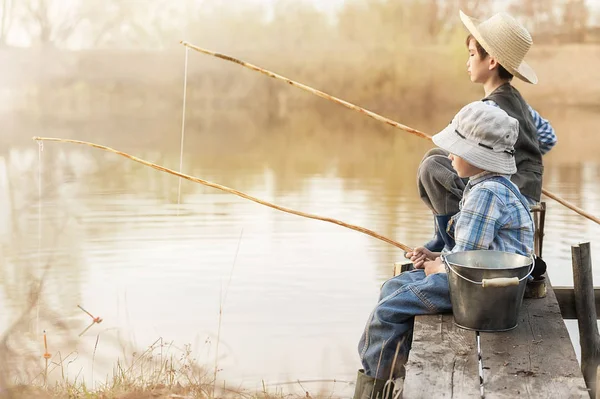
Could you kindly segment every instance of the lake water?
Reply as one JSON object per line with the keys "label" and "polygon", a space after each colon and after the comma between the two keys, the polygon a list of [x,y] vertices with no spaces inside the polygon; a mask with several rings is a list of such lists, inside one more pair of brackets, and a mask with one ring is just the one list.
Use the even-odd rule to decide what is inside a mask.
{"label": "lake water", "polygon": [[[88,126],[13,120],[0,152],[0,327],[5,332],[23,313],[26,321],[15,327],[8,342],[20,355],[11,357],[12,369],[31,379],[42,370],[43,330],[47,331],[49,351],[71,378],[105,380],[119,360],[127,362],[160,338],[174,346],[163,350],[178,357],[189,343],[194,358],[212,374],[217,360],[219,380],[254,389],[300,380],[308,391],[316,390],[323,385],[308,380],[338,380],[337,384],[325,383],[326,390],[343,391],[360,365],[356,345],[383,282],[392,275],[392,263],[402,257],[402,252],[383,242],[340,226],[283,213],[217,190],[183,180],[178,206],[178,179],[118,156],[87,147],[45,142],[40,156],[37,144],[28,138],[35,135],[82,139],[108,145],[173,169],[179,168],[180,128],[176,119],[167,123],[147,120]],[[432,217],[417,195],[414,179],[418,162],[429,146],[424,141],[342,110],[348,129],[316,129],[286,124],[264,127],[213,118],[211,123],[190,124],[186,130],[183,172],[240,190],[272,203],[366,227],[411,246],[424,243],[432,234]],[[560,138],[557,147],[546,157],[545,188],[600,216],[600,159],[597,154],[600,140],[592,134],[600,121],[596,110],[546,109],[543,114],[552,120]],[[572,285],[570,245],[591,240],[593,261],[600,261],[599,227],[546,197],[548,208],[543,252],[553,285]],[[429,119],[401,121],[429,133],[441,129],[454,113],[449,109]],[[26,311],[34,283],[44,275],[40,306]],[[79,337],[91,320],[77,305],[104,319]],[[38,174],[41,173],[42,197],[38,203]],[[53,368],[51,378],[60,379],[60,368]]]}

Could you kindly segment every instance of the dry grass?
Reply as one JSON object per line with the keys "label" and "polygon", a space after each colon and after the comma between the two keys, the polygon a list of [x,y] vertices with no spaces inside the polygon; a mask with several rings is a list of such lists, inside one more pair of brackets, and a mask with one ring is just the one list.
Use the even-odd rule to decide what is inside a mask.
{"label": "dry grass", "polygon": [[[265,384],[261,392],[251,392],[243,389],[214,384],[212,372],[206,368],[199,366],[193,356],[189,345],[179,349],[171,343],[164,342],[161,337],[140,354],[133,354],[129,359],[118,360],[113,369],[112,377],[106,381],[93,387],[75,377],[75,379],[70,379],[67,374],[69,357],[52,361],[48,370],[48,380],[54,379],[55,383],[45,386],[43,378],[35,378],[33,383],[17,383],[4,390],[0,389],[0,399],[41,398],[55,399],[62,398],[116,398],[120,399],[201,398],[205,399],[220,398],[237,398],[254,399],[289,398],[300,397],[299,395],[285,394],[280,389],[269,389]],[[323,397],[334,398],[333,393],[317,393],[313,396],[308,391],[301,397]]]}

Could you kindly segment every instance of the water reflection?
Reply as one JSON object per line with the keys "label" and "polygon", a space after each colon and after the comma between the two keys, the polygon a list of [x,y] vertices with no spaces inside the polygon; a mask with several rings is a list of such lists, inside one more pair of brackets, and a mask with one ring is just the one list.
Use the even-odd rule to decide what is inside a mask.
{"label": "water reflection", "polygon": [[[0,234],[1,256],[0,297],[4,304],[0,317],[3,327],[15,321],[29,305],[31,286],[41,279],[47,264],[41,303],[15,331],[14,345],[28,355],[30,380],[39,370],[43,328],[51,332],[52,352],[78,353],[71,370],[83,370],[81,376],[90,379],[93,363],[95,376],[105,378],[117,358],[131,353],[119,345],[125,341],[140,349],[161,337],[182,344],[191,343],[199,362],[214,368],[219,305],[224,306],[218,362],[220,378],[259,387],[261,378],[271,382],[304,379],[352,379],[358,364],[356,343],[382,282],[391,275],[391,264],[403,254],[386,243],[338,226],[285,214],[185,180],[182,184],[181,207],[177,207],[177,178],[98,150],[70,145],[45,143],[42,156],[41,238],[38,258],[38,147],[30,138],[33,126],[24,124],[21,133],[5,140],[0,157]],[[293,120],[263,127],[215,116],[210,126],[191,122],[187,132],[183,172],[241,190],[274,203],[363,226],[412,246],[428,240],[432,230],[431,215],[417,197],[415,178],[417,165],[429,144],[347,112],[343,120],[326,130]],[[578,110],[546,110],[560,135],[558,147],[547,157],[545,187],[596,215],[600,214],[600,168],[593,145],[585,146],[573,158],[573,144],[588,139],[587,128],[598,123],[597,113]],[[108,132],[100,127],[36,127],[35,134],[89,140],[112,146],[176,170],[179,164],[179,140],[176,123],[146,121],[132,131],[128,125]],[[544,251],[553,284],[571,285],[570,245],[598,237],[599,227],[549,199]],[[406,121],[425,131],[433,132],[450,119],[455,110],[446,110],[428,119]],[[77,303],[105,319],[81,338],[77,336],[90,322]],[[592,241],[593,258],[598,258],[600,251]]]}

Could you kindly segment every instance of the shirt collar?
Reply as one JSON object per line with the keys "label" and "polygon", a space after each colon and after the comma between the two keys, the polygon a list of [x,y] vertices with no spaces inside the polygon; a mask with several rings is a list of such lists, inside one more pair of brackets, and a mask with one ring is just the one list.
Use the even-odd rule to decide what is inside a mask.
{"label": "shirt collar", "polygon": [[486,171],[484,171],[470,177],[469,180],[468,185],[471,186],[471,187],[488,179],[495,176],[502,176],[508,179],[510,179],[510,175],[507,175],[494,172]]}

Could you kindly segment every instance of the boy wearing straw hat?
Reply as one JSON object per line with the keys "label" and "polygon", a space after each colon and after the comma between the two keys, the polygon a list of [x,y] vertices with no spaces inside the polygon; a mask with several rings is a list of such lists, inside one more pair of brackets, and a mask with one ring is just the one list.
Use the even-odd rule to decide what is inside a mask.
{"label": "boy wearing straw hat", "polygon": [[[485,96],[482,101],[491,106],[499,107],[519,121],[519,135],[515,147],[515,158],[517,170],[511,179],[532,205],[539,202],[541,197],[543,168],[542,155],[548,152],[556,143],[556,136],[551,125],[529,106],[516,88],[510,84],[513,76],[527,83],[536,84],[538,80],[532,68],[523,60],[533,42],[528,31],[512,17],[506,13],[501,12],[482,22],[476,20],[466,15],[461,11],[460,18],[470,34],[466,42],[469,53],[467,68],[471,81],[483,85]],[[432,149],[424,157],[418,169],[418,187],[421,198],[433,212],[436,229],[434,238],[424,245],[431,251],[440,251],[445,247],[452,248],[454,238],[447,233],[447,226],[452,216],[458,211],[458,207],[466,182],[458,176],[452,168],[444,150]]]}
{"label": "boy wearing straw hat", "polygon": [[[453,219],[451,226],[456,243],[449,252],[476,250],[494,250],[527,255],[531,254],[533,246],[533,222],[527,201],[509,177],[517,171],[514,147],[519,135],[519,121],[498,107],[493,107],[479,101],[464,106],[448,126],[433,137],[433,143],[450,154],[448,158],[458,176],[468,180],[459,206],[460,210]],[[422,246],[407,254],[417,269],[396,276],[383,284],[378,302],[370,316],[359,343],[359,353],[363,367],[358,373],[354,398],[391,398],[392,380],[403,376],[403,366],[407,359],[410,348],[414,316],[447,312],[451,311],[448,279],[438,253],[433,253]]]}

